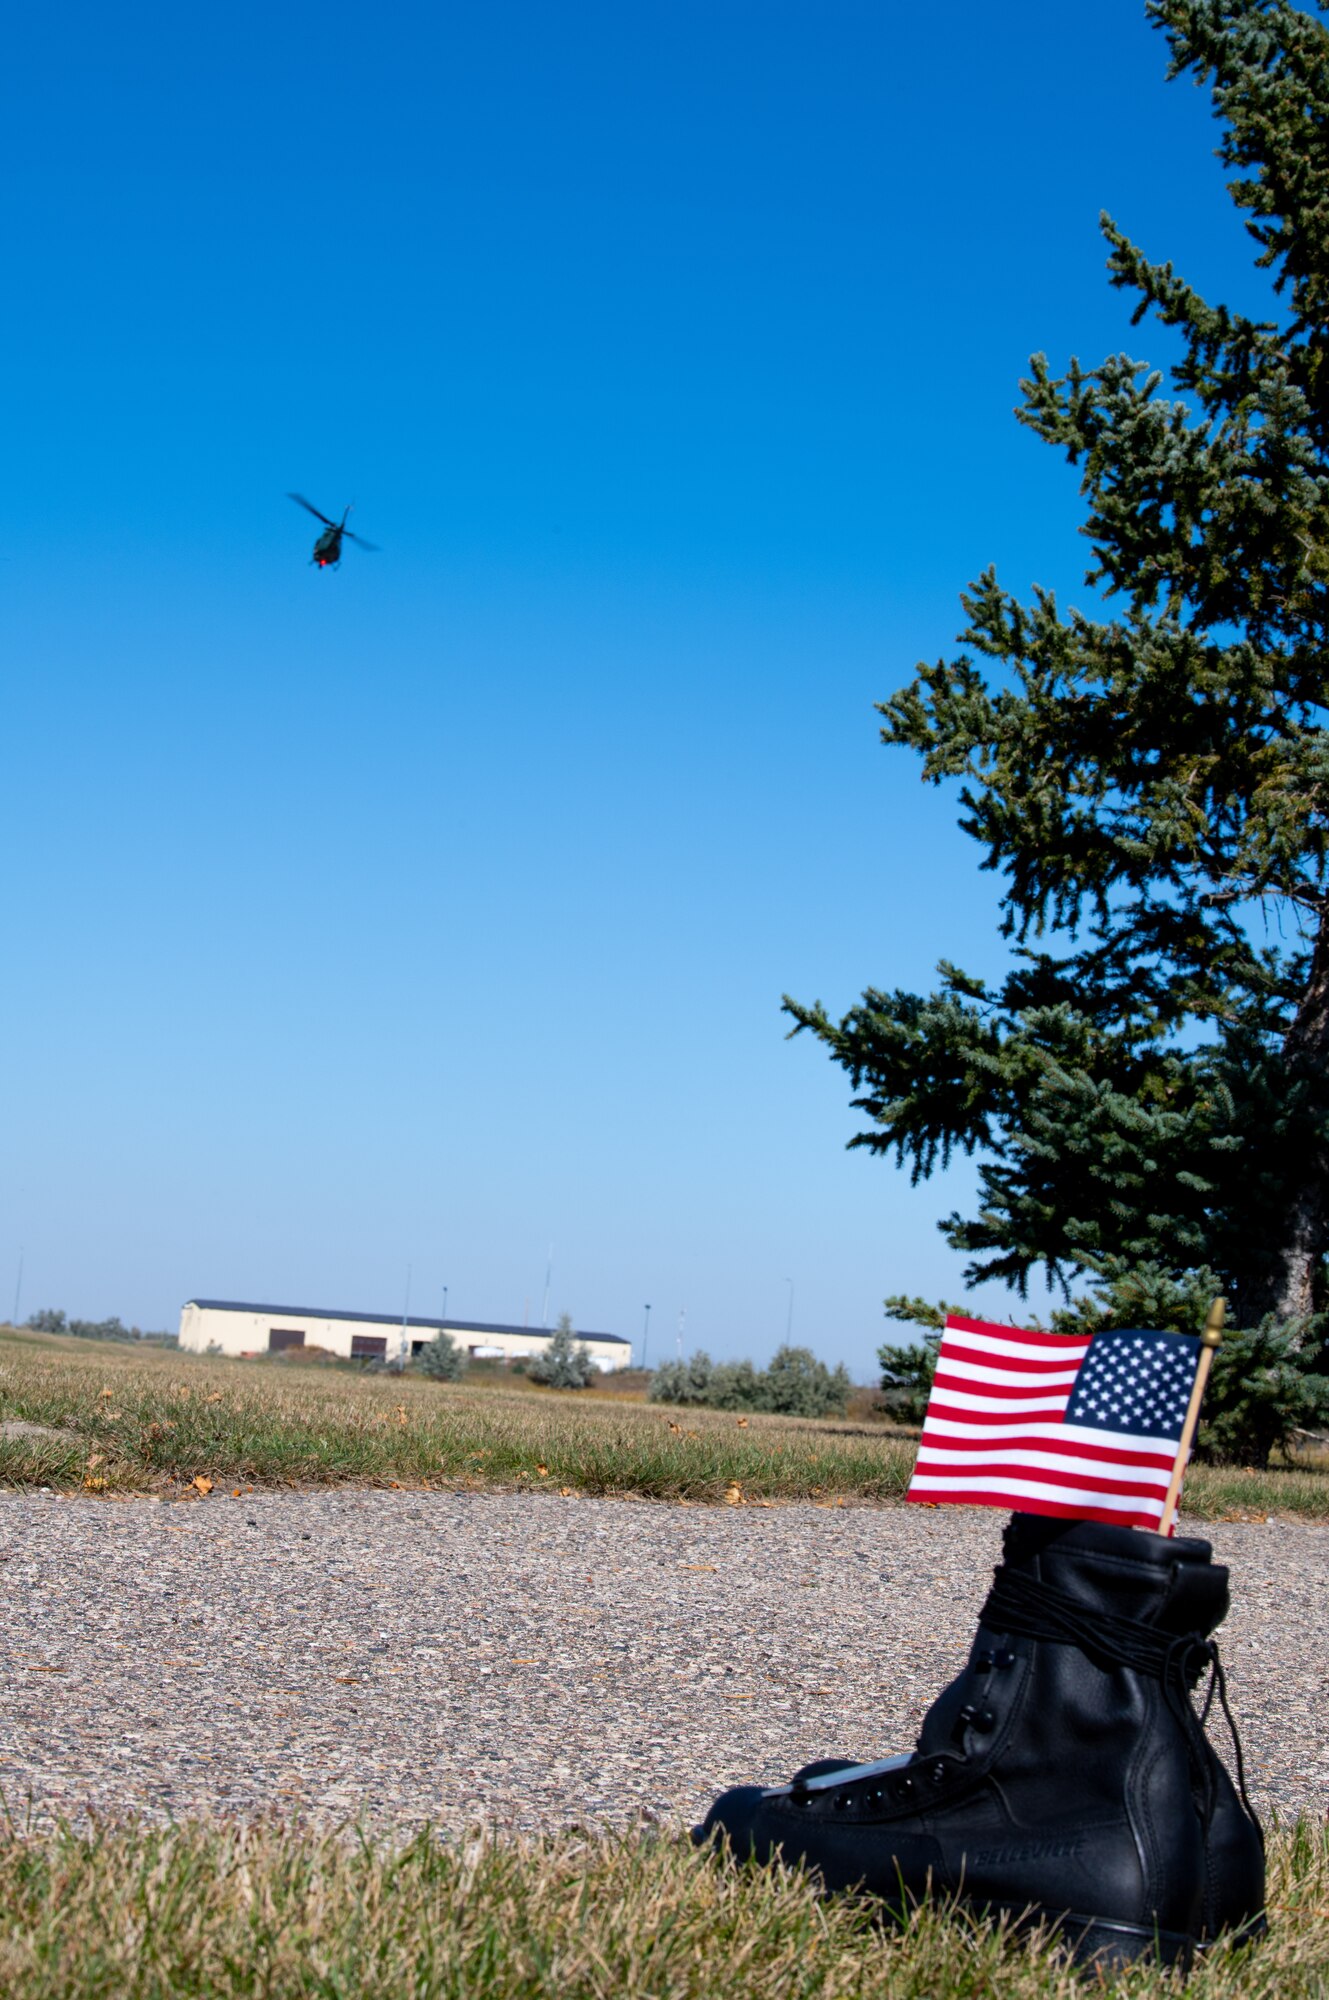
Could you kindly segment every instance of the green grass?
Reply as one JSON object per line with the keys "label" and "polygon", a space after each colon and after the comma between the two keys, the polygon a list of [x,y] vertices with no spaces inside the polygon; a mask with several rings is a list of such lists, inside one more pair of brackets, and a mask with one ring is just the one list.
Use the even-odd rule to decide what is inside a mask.
{"label": "green grass", "polygon": [[144,1352],[114,1344],[0,1335],[0,1420],[16,1418],[48,1427],[58,1436],[0,1438],[0,1483],[112,1492],[185,1487],[198,1477],[223,1490],[258,1484],[348,1482],[492,1486],[642,1495],[703,1501],[898,1496],[907,1481],[914,1445],[872,1427],[670,1410],[587,1393],[443,1385],[420,1379]]}
{"label": "green grass", "polygon": [[[49,1428],[53,1437],[0,1437],[0,1484],[110,1493],[140,1491],[200,1492],[199,1481],[221,1492],[258,1485],[348,1483],[494,1487],[754,1504],[810,1499],[822,1505],[899,1499],[909,1479],[913,1437],[873,1421],[815,1421],[654,1407],[619,1395],[429,1382],[339,1369],[196,1357],[117,1344],[0,1332],[0,1421],[17,1419]],[[1260,1473],[1195,1465],[1187,1476],[1186,1511],[1208,1519],[1261,1518],[1271,1513],[1329,1520],[1329,1472],[1287,1466]]]}
{"label": "green grass", "polygon": [[[131,1821],[35,1836],[0,1831],[0,1991],[11,2000],[425,2000],[828,2000],[1080,2000],[1101,1983],[1076,1977],[1043,1943],[1021,1943],[984,1923],[923,1908],[902,1932],[880,1928],[868,1908],[845,1899],[819,1901],[801,1875],[735,1868],[673,1836],[568,1834],[527,1841],[484,1836],[446,1844],[426,1830],[396,1850],[362,1839],[283,1826],[195,1823],[160,1829]],[[1329,1991],[1329,1838],[1306,1824],[1276,1833],[1271,1846],[1269,1939],[1242,1951],[1216,1947],[1190,1978],[1189,2000],[1310,2000]],[[1178,1996],[1179,1980],[1142,1966],[1111,1983],[1121,1996]]]}

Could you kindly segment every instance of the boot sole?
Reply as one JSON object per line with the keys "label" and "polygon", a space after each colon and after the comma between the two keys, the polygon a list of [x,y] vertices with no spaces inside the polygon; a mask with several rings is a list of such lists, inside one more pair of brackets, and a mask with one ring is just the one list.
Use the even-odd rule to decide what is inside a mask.
{"label": "boot sole", "polygon": [[1119,1970],[1143,1959],[1189,1971],[1200,1942],[1189,1934],[1138,1925],[1079,1912],[1056,1911],[1035,1906],[1004,1910],[1020,1933],[1045,1927],[1077,1966],[1100,1967],[1107,1971]]}

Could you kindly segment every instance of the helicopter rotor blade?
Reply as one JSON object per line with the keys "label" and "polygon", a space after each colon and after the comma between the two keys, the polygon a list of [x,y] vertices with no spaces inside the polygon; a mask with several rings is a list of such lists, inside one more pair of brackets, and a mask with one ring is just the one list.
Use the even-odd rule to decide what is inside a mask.
{"label": "helicopter rotor blade", "polygon": [[354,542],[363,549],[369,552],[380,552],[378,546],[348,529],[343,529],[344,536]]}
{"label": "helicopter rotor blade", "polygon": [[288,496],[329,527],[334,527],[338,524],[333,522],[302,495],[291,491]]}

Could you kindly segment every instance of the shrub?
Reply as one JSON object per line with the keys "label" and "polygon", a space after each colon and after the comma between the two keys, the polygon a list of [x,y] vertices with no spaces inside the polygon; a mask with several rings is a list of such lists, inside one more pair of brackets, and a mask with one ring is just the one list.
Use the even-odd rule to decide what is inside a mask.
{"label": "shrub", "polygon": [[813,1417],[843,1414],[852,1386],[843,1364],[830,1371],[808,1348],[785,1345],[778,1349],[765,1376],[765,1408],[779,1414]]}
{"label": "shrub", "polygon": [[771,1407],[764,1399],[766,1378],[756,1369],[750,1360],[745,1359],[734,1363],[721,1364],[713,1370],[708,1399],[710,1406],[727,1411],[757,1411]]}
{"label": "shrub", "polygon": [[420,1372],[433,1380],[453,1382],[461,1380],[466,1371],[468,1357],[465,1352],[446,1330],[440,1330],[439,1334],[424,1346],[416,1360],[416,1365]]}
{"label": "shrub", "polygon": [[709,1405],[712,1400],[712,1385],[717,1372],[708,1354],[703,1350],[697,1350],[691,1357],[664,1363],[653,1373],[648,1390],[648,1401],[687,1405]]}
{"label": "shrub", "polygon": [[576,1342],[570,1315],[562,1314],[546,1347],[529,1358],[527,1372],[529,1379],[544,1385],[561,1389],[581,1389],[588,1386],[596,1369],[587,1345]]}
{"label": "shrub", "polygon": [[749,1359],[716,1366],[702,1349],[685,1360],[666,1363],[656,1370],[647,1393],[649,1401],[698,1405],[727,1410],[758,1411],[813,1417],[844,1413],[852,1386],[842,1364],[831,1371],[806,1348],[781,1346],[767,1371],[757,1370]]}

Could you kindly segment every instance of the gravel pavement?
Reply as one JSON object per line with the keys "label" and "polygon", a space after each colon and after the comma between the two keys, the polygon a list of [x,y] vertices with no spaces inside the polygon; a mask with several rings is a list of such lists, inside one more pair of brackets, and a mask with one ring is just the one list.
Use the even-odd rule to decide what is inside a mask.
{"label": "gravel pavement", "polygon": [[[0,1493],[0,1796],[22,1816],[134,1808],[153,1814],[296,1812],[331,1823],[356,1814],[384,1828],[486,1821],[531,1829],[648,1813],[680,1825],[696,1817],[722,1785],[778,1778],[816,1755],[878,1756],[909,1746],[925,1706],[963,1662],[1005,1518],[990,1511],[800,1505],[734,1509],[542,1495],[341,1490],[211,1497],[193,1504]],[[1257,1806],[1288,1811],[1329,1808],[1329,1528],[1282,1521],[1202,1527],[1233,1571],[1234,1608],[1220,1637]]]}

